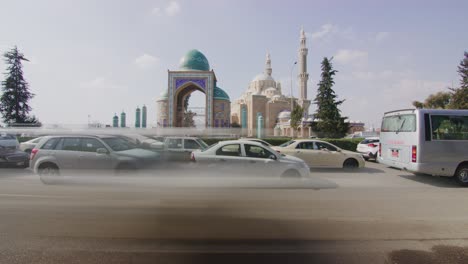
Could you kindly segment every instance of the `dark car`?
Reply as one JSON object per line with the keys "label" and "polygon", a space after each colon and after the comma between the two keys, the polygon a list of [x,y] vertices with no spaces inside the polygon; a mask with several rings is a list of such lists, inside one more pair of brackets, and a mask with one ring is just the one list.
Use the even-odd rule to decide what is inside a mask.
{"label": "dark car", "polygon": [[18,141],[14,135],[4,133],[0,133],[0,167],[18,167],[25,168],[29,166],[29,154],[28,154],[18,149],[19,144]]}

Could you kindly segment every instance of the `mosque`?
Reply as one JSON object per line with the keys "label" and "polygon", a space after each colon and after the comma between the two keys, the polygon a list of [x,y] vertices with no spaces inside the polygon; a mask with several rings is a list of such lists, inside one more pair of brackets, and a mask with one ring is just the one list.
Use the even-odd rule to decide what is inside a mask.
{"label": "mosque", "polygon": [[[299,84],[299,98],[287,97],[283,94],[281,83],[275,81],[272,75],[271,55],[268,53],[266,57],[265,69],[263,73],[257,75],[251,82],[247,90],[232,104],[231,111],[231,122],[241,124],[241,127],[246,129],[247,136],[257,136],[259,127],[263,129],[262,136],[286,136],[291,135],[290,121],[291,117],[291,110],[296,104],[301,106],[304,110],[304,117],[299,127],[301,136],[306,136],[310,134],[310,128],[305,129],[308,123],[312,122],[312,118],[308,118],[309,109],[311,102],[307,97],[307,84],[309,76],[307,72],[307,61],[308,49],[306,45],[306,34],[302,28],[300,34],[300,46],[298,54],[298,60],[299,72],[298,76]],[[263,122],[259,122],[259,116]]]}
{"label": "mosque", "polygon": [[[276,136],[291,135],[290,123],[292,105],[300,105],[304,110],[304,117],[301,125],[313,120],[307,119],[311,102],[307,97],[307,84],[309,76],[307,72],[307,51],[305,31],[301,28],[300,35],[300,45],[297,64],[299,68],[298,78],[299,82],[299,98],[287,97],[283,94],[281,84],[272,77],[271,55],[267,54],[264,72],[256,76],[251,82],[248,88],[240,97],[232,103],[227,93],[217,85],[217,78],[213,69],[211,69],[208,61],[204,54],[197,50],[191,50],[180,61],[179,69],[174,71],[168,70],[168,87],[157,100],[157,122],[159,127],[183,127],[184,103],[187,96],[197,90],[205,94],[206,98],[205,111],[205,127],[220,128],[229,128],[233,124],[241,125],[244,136],[259,136],[258,132],[262,131],[261,136]],[[301,135],[309,134],[309,129],[300,129]]]}

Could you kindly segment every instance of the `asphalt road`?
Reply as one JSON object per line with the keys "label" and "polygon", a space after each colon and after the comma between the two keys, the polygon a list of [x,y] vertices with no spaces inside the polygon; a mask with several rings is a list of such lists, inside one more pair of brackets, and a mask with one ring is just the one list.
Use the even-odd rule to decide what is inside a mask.
{"label": "asphalt road", "polygon": [[148,177],[132,178],[115,176],[69,180],[57,185],[43,185],[38,177],[24,170],[0,169],[0,263],[264,263],[468,263],[468,210],[465,206],[468,189],[459,187],[452,179],[415,175],[368,162],[365,169],[349,172],[341,170],[311,170],[311,182],[296,180],[281,183],[264,180],[223,185],[219,179],[208,179],[183,171],[184,176],[170,182]]}

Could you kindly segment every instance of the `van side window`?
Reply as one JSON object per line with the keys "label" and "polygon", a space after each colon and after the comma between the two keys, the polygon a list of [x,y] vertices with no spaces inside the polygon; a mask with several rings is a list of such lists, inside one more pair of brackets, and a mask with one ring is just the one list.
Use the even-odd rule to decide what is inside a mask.
{"label": "van side window", "polygon": [[431,115],[432,131],[432,140],[468,140],[468,116],[459,116],[437,115]]}

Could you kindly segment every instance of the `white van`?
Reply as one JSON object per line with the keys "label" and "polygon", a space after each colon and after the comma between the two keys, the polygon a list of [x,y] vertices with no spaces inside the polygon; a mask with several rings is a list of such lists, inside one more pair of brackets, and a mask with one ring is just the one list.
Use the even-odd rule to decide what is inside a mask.
{"label": "white van", "polygon": [[411,172],[441,176],[455,176],[459,183],[468,187],[468,110],[445,110],[423,109],[407,109],[405,110],[398,110],[385,113],[382,122],[380,135],[379,162],[389,166],[407,170]]}

